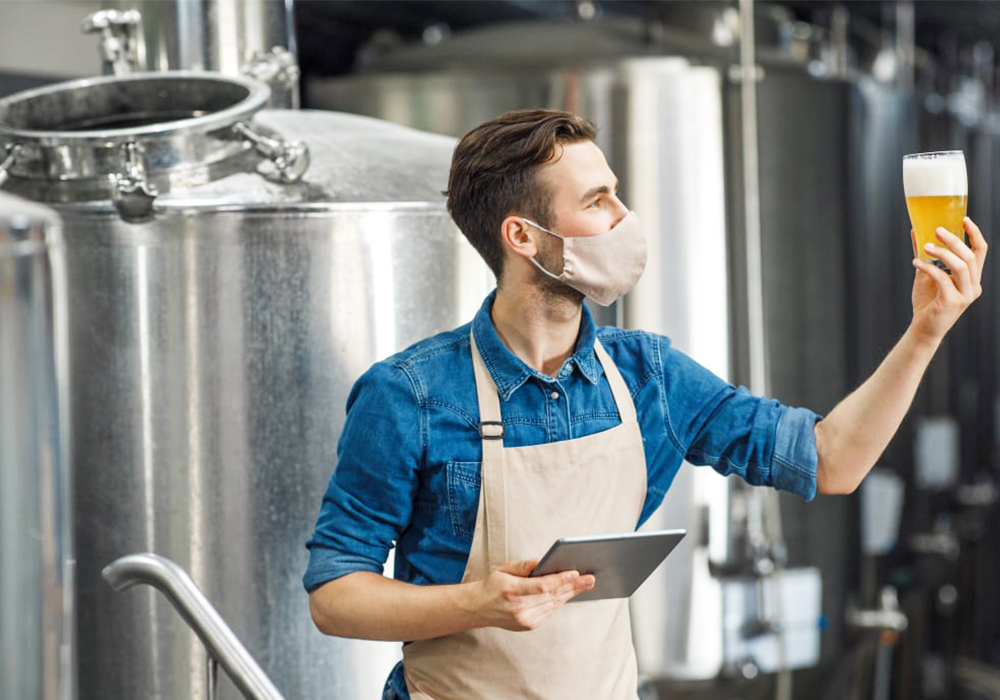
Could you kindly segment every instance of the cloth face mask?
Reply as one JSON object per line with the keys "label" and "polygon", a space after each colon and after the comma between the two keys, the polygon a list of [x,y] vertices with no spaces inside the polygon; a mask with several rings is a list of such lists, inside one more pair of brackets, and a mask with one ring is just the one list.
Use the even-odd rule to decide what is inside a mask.
{"label": "cloth face mask", "polygon": [[639,227],[638,216],[630,210],[627,215],[615,226],[605,233],[592,236],[564,237],[530,220],[522,218],[524,222],[563,241],[563,269],[559,275],[553,274],[533,258],[528,258],[540,271],[585,295],[601,306],[608,306],[633,288],[643,272],[647,257],[647,246]]}

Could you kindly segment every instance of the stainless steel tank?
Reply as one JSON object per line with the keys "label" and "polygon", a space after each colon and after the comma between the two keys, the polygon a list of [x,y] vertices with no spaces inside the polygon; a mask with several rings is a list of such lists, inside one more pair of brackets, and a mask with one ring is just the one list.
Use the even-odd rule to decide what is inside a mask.
{"label": "stainless steel tank", "polygon": [[52,210],[0,193],[0,697],[28,700],[70,700],[74,697],[72,619],[73,606],[70,489],[67,434],[65,285],[61,221]]}
{"label": "stainless steel tank", "polygon": [[103,0],[104,8],[87,16],[83,21],[82,30],[99,36],[98,49],[103,61],[105,74],[124,75],[137,72],[177,70],[210,71],[237,76],[247,76],[270,83],[271,91],[270,106],[278,108],[298,108],[299,71],[291,0]]}
{"label": "stainless steel tank", "polygon": [[[125,553],[150,550],[185,567],[285,695],[290,698],[375,698],[399,652],[398,645],[324,638],[312,625],[300,580],[307,560],[305,547],[332,467],[349,388],[368,365],[417,340],[471,319],[493,279],[447,215],[442,196],[454,141],[364,117],[323,112],[261,111],[268,89],[255,81],[202,74],[164,74],[79,81],[21,94],[0,102],[0,143],[17,143],[8,188],[51,203],[65,220],[74,424],[81,698],[205,698],[204,652],[169,606],[143,590],[116,595],[100,578],[101,568]],[[224,681],[222,697],[235,698],[235,688]]]}

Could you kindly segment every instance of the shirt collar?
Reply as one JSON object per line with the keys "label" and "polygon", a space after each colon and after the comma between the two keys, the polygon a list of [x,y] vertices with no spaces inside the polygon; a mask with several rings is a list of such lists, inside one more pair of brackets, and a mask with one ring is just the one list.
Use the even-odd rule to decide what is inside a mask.
{"label": "shirt collar", "polygon": [[[496,289],[487,296],[473,321],[473,332],[480,355],[501,397],[505,402],[531,375],[543,381],[551,381],[551,377],[546,376],[530,367],[508,349],[497,333],[490,315],[496,294]],[[594,351],[594,344],[596,340],[596,327],[589,309],[583,304],[580,329],[574,353],[566,362],[572,363],[573,371],[579,370],[583,377],[592,384],[597,384],[603,371]]]}

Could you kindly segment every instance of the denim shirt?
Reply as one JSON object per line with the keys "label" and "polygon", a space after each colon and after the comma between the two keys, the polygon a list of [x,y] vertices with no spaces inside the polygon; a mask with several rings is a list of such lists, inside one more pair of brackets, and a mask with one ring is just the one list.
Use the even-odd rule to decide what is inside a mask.
{"label": "denim shirt", "polygon": [[[327,487],[312,538],[308,541],[309,561],[303,583],[309,591],[328,581],[356,571],[382,572],[390,548],[396,546],[394,578],[414,584],[460,583],[471,546],[479,499],[481,446],[478,428],[479,413],[470,346],[470,323],[422,341],[374,365],[355,384],[348,398],[346,419],[338,447],[338,461]],[[817,461],[814,426],[819,417],[807,409],[787,407],[730,385],[672,347],[669,338],[646,332],[596,326],[584,305],[576,348],[554,377],[530,368],[504,345],[490,320],[494,292],[487,297],[471,324],[482,359],[499,392],[506,447],[525,446],[578,438],[617,426],[620,420],[610,387],[592,346],[598,337],[623,377],[636,408],[643,439],[647,472],[647,494],[637,528],[655,511],[683,462],[710,466],[722,475],[737,474],[753,485],[767,485],[813,499]],[[399,667],[396,672],[398,697],[406,698]]]}

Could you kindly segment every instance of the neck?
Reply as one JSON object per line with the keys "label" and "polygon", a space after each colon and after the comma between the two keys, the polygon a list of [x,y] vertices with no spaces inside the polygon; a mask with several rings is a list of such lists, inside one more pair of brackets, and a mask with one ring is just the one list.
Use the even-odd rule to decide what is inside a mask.
{"label": "neck", "polygon": [[563,364],[573,353],[579,333],[582,314],[582,302],[548,293],[532,285],[523,284],[499,287],[492,309],[491,317],[498,334],[508,348],[530,367],[546,375],[555,376]]}

